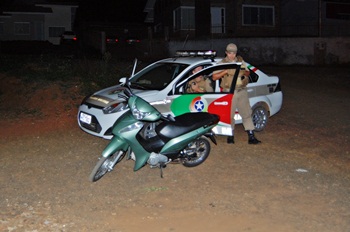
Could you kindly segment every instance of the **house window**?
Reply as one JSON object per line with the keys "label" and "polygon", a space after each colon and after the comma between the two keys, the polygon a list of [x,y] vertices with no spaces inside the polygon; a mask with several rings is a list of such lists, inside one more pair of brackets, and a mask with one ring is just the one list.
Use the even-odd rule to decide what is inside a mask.
{"label": "house window", "polygon": [[14,34],[17,35],[30,35],[30,23],[28,22],[15,22],[14,25]]}
{"label": "house window", "polygon": [[49,27],[49,37],[60,37],[63,33],[65,31],[65,27]]}
{"label": "house window", "polygon": [[346,20],[350,20],[350,4],[348,3],[327,3],[326,6],[326,17],[329,19],[335,19]]}
{"label": "house window", "polygon": [[173,21],[174,23],[173,28],[174,26],[174,31],[183,30],[194,30],[195,28],[195,8],[193,7],[180,7],[176,9],[175,9],[173,13],[174,20]]}
{"label": "house window", "polygon": [[221,7],[211,7],[211,28],[212,26],[211,32],[213,33],[217,33],[222,34],[220,33],[225,33],[225,9]]}
{"label": "house window", "polygon": [[252,25],[253,26],[259,25],[260,26],[274,26],[274,6],[267,6],[247,5],[243,5],[242,8],[243,25],[248,26]]}

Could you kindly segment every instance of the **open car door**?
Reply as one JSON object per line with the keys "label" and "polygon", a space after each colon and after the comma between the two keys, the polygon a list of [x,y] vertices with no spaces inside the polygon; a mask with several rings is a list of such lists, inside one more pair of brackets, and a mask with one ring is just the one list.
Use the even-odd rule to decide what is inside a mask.
{"label": "open car door", "polygon": [[[237,78],[240,66],[240,64],[215,64],[215,65],[205,68],[197,73],[191,75],[186,78],[179,81],[175,87],[175,95],[169,95],[166,100],[170,112],[175,116],[190,112],[207,112],[219,115],[220,117],[219,125],[214,128],[214,132],[221,135],[231,135],[232,132],[231,127],[231,104],[235,85],[233,85],[229,92],[222,92],[220,85],[220,80],[212,81],[213,72],[225,69],[235,69],[236,71],[233,79],[233,83],[236,83]],[[213,88],[212,92],[189,93],[186,91],[188,82],[201,75],[210,80]],[[164,112],[164,108],[163,110],[160,112]]]}

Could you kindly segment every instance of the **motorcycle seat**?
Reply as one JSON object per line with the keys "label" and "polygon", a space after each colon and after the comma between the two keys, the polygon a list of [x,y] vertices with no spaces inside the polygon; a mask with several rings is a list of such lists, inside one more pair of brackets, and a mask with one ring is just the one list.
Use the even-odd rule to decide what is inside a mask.
{"label": "motorcycle seat", "polygon": [[219,115],[212,114],[205,112],[199,112],[197,113],[186,113],[179,116],[175,117],[175,121],[165,121],[156,127],[156,131],[159,137],[163,140],[167,141],[173,138],[177,137],[194,130],[203,126],[208,126],[217,123],[219,120]]}

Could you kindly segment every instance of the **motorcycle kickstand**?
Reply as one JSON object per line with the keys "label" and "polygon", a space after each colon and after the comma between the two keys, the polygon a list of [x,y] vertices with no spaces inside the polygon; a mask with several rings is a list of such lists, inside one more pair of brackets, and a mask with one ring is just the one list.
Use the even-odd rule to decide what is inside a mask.
{"label": "motorcycle kickstand", "polygon": [[163,165],[161,165],[159,166],[160,170],[160,177],[163,178]]}
{"label": "motorcycle kickstand", "polygon": [[160,173],[161,178],[163,178],[163,167],[164,169],[167,165],[169,163],[173,160],[169,159],[167,162],[163,163],[159,163]]}

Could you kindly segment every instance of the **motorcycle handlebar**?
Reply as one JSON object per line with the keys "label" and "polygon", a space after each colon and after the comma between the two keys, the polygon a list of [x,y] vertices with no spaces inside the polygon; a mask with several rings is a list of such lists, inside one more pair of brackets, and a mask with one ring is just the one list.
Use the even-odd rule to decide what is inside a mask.
{"label": "motorcycle handlebar", "polygon": [[170,114],[166,115],[163,115],[162,113],[161,118],[166,121],[170,121],[175,122],[175,118],[171,115]]}

